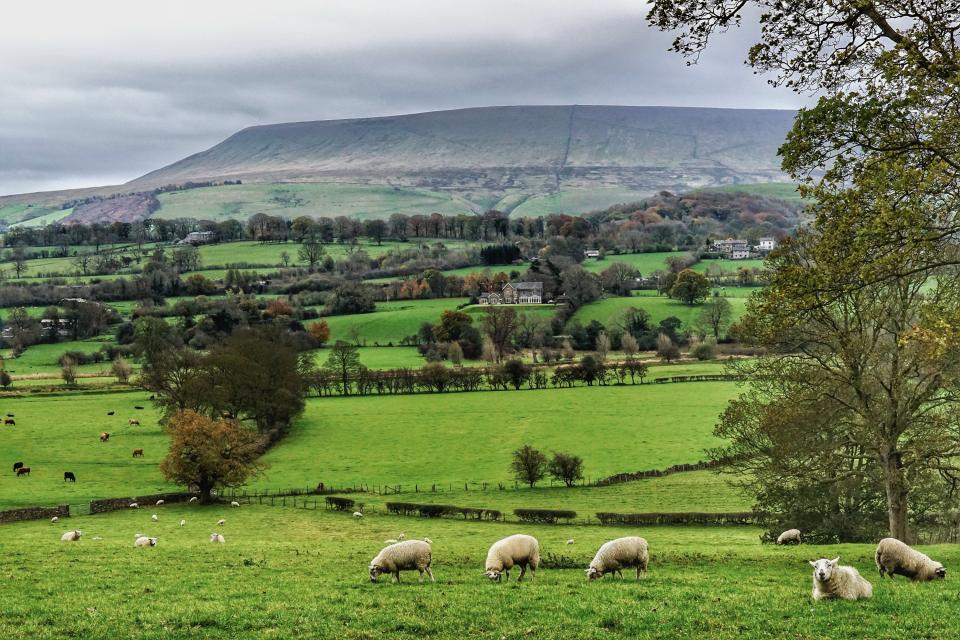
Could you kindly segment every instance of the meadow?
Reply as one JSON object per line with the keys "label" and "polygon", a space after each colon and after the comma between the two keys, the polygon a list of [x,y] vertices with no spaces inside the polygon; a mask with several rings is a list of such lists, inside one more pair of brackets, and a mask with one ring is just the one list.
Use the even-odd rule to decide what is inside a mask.
{"label": "meadow", "polygon": [[[623,638],[948,638],[960,633],[956,615],[956,590],[948,583],[912,583],[902,579],[879,581],[872,563],[873,545],[776,547],[759,544],[756,528],[649,527],[641,529],[587,526],[543,526],[372,516],[356,521],[344,513],[263,506],[230,509],[192,505],[168,506],[73,518],[54,525],[41,521],[0,526],[0,570],[9,588],[0,591],[0,635],[41,640],[65,638],[342,638],[353,640],[380,638],[535,638],[591,640]],[[542,560],[551,554],[564,556],[560,569],[546,561],[534,579],[495,584],[481,576],[486,550],[493,541],[521,530],[540,539]],[[387,539],[404,532],[409,538],[432,538],[434,583],[417,584],[416,573],[405,572],[398,586],[384,577],[371,585],[366,566]],[[597,582],[586,581],[583,571],[600,543],[619,536],[640,534],[650,542],[650,572],[640,581],[607,577]],[[856,567],[875,584],[873,600],[811,603],[809,558],[837,556]],[[953,567],[960,559],[956,546],[940,545],[922,549]],[[136,532],[159,537],[155,548],[133,548]],[[207,540],[221,516],[226,545],[211,545]],[[79,528],[84,532],[80,542],[59,543],[62,531]]]}
{"label": "meadow", "polygon": [[[578,322],[584,326],[595,320],[608,327],[616,325],[629,308],[640,308],[648,313],[653,324],[657,324],[664,319],[671,316],[679,318],[682,322],[683,329],[688,329],[694,325],[703,311],[703,304],[691,305],[663,296],[658,296],[655,290],[639,290],[629,297],[606,297],[582,307],[572,316],[569,322]],[[727,298],[731,305],[732,321],[740,318],[745,312],[747,299],[756,289],[730,287],[714,290],[717,294]]]}
{"label": "meadow", "polygon": [[338,340],[351,341],[351,329],[359,331],[359,336],[369,346],[393,344],[398,346],[405,337],[415,335],[423,323],[437,324],[443,310],[453,310],[469,301],[467,298],[441,298],[425,300],[397,300],[377,303],[375,311],[371,313],[330,316],[323,318],[329,324],[332,343]]}

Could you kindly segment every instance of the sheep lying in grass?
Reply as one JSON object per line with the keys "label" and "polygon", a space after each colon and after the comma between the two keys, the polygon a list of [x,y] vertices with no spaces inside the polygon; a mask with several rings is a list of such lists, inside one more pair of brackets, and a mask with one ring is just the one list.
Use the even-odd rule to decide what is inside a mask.
{"label": "sheep lying in grass", "polygon": [[194,503],[198,501],[198,499],[195,495],[188,500],[189,503]]}
{"label": "sheep lying in grass", "polygon": [[585,571],[588,579],[592,580],[603,577],[606,573],[619,574],[623,579],[622,568],[627,567],[636,567],[636,579],[640,579],[641,573],[646,573],[649,560],[648,542],[643,538],[632,536],[615,539],[602,545]]}
{"label": "sheep lying in grass", "polygon": [[224,526],[225,524],[225,519],[221,519],[217,521],[217,526]]}
{"label": "sheep lying in grass", "polygon": [[70,531],[63,534],[60,541],[79,541],[81,537],[82,533],[80,530],[73,530],[75,531]]}
{"label": "sheep lying in grass", "polygon": [[420,574],[419,582],[423,582],[424,571],[428,574],[432,583],[434,579],[431,568],[432,556],[432,550],[429,543],[417,540],[397,542],[382,549],[370,563],[369,568],[369,577],[372,582],[376,582],[379,575],[383,573],[392,574],[396,582],[400,583],[400,571],[417,569]]}
{"label": "sheep lying in grass", "polygon": [[129,508],[138,509],[139,507],[138,503],[134,502],[129,505]]}
{"label": "sheep lying in grass", "polygon": [[485,575],[492,580],[500,581],[502,574],[506,573],[506,579],[509,580],[509,572],[515,566],[521,566],[521,572],[517,582],[522,580],[526,572],[528,565],[531,571],[531,577],[534,577],[540,561],[539,543],[533,536],[516,534],[495,542],[489,550],[485,563]]}
{"label": "sheep lying in grass", "polygon": [[801,533],[799,529],[789,529],[780,534],[775,543],[779,545],[794,544],[801,544]]}
{"label": "sheep lying in grass", "polygon": [[179,525],[181,528],[185,527],[186,523],[186,521],[185,519],[181,519],[179,523]]}
{"label": "sheep lying in grass", "polygon": [[573,545],[575,542],[575,540],[571,538],[572,539],[568,539],[565,544],[568,545]]}
{"label": "sheep lying in grass", "polygon": [[834,598],[848,600],[872,598],[872,584],[864,579],[854,567],[838,565],[839,557],[832,560],[822,559],[808,562],[813,566],[813,585],[812,596],[814,600],[830,599]]}
{"label": "sheep lying in grass", "polygon": [[157,514],[153,514],[151,517],[151,520],[155,522],[159,521],[158,520],[158,516]]}
{"label": "sheep lying in grass", "polygon": [[353,512],[352,516],[357,519],[362,519],[364,516],[362,512]]}
{"label": "sheep lying in grass", "polygon": [[59,521],[59,517],[55,516],[54,515],[51,519],[51,523],[56,523]]}
{"label": "sheep lying in grass", "polygon": [[156,506],[161,506],[165,504],[165,500],[161,499],[160,499],[156,501]]}
{"label": "sheep lying in grass", "polygon": [[225,544],[225,539],[223,535],[215,532],[210,535],[210,542],[215,543]]}
{"label": "sheep lying in grass", "polygon": [[892,579],[895,574],[906,576],[915,581],[927,581],[945,578],[946,570],[940,562],[934,561],[924,554],[913,549],[898,539],[892,538],[885,538],[878,544],[875,554],[875,561],[881,577],[886,573]]}
{"label": "sheep lying in grass", "polygon": [[158,538],[154,537],[141,536],[136,537],[135,543],[135,547],[151,547],[156,546]]}

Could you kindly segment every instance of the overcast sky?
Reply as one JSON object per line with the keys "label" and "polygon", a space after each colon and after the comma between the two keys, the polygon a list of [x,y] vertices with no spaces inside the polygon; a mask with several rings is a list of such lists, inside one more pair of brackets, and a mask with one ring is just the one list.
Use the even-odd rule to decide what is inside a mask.
{"label": "overcast sky", "polygon": [[727,33],[694,68],[667,50],[671,37],[646,27],[642,0],[282,0],[268,2],[200,0],[149,3],[126,0],[86,0],[82,2],[10,2],[3,9],[4,34],[0,41],[0,194],[121,183],[210,146],[243,127],[276,122],[371,116],[476,106],[528,104],[594,104],[785,108],[801,107],[803,99],[784,90],[771,88],[742,63],[753,32]]}

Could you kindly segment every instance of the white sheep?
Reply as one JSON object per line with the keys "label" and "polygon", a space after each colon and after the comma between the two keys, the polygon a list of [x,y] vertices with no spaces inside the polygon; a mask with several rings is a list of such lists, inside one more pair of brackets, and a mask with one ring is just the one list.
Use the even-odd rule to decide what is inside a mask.
{"label": "white sheep", "polygon": [[186,523],[186,521],[185,519],[181,519],[179,523],[179,525],[181,528],[185,527]]}
{"label": "white sheep", "polygon": [[401,541],[405,540],[405,533],[403,533],[401,532],[398,536],[398,540]]}
{"label": "white sheep", "polygon": [[151,517],[151,520],[155,522],[159,521],[158,520],[158,516],[157,514],[153,514]]}
{"label": "white sheep", "polygon": [[129,508],[138,509],[139,507],[138,503],[134,502],[132,503],[130,503]]}
{"label": "white sheep", "polygon": [[642,573],[646,573],[649,560],[648,542],[643,537],[629,536],[609,541],[602,545],[585,571],[587,578],[591,580],[603,577],[607,573],[619,574],[623,579],[622,568],[627,567],[636,567],[636,579],[640,579]]}
{"label": "white sheep", "polygon": [[568,539],[565,544],[568,545],[573,545],[575,542],[575,540],[571,538],[572,539]]}
{"label": "white sheep", "polygon": [[409,540],[395,543],[382,549],[374,558],[368,567],[370,580],[375,583],[379,575],[383,573],[388,573],[393,575],[396,582],[400,583],[400,571],[417,569],[421,575],[419,581],[423,582],[424,571],[429,575],[431,582],[435,581],[431,570],[432,552],[430,544],[420,540]]}
{"label": "white sheep", "polygon": [[79,541],[81,537],[82,533],[80,530],[75,530],[64,533],[61,537],[61,541]]}
{"label": "white sheep", "polygon": [[156,506],[160,506],[165,504],[165,500],[161,499],[160,499],[156,501]]}
{"label": "white sheep", "polygon": [[429,538],[428,537],[424,537],[423,540],[425,542],[432,545],[433,541]]}
{"label": "white sheep", "polygon": [[225,524],[225,519],[219,519],[217,522],[217,526],[224,526]]}
{"label": "white sheep", "polygon": [[881,577],[886,573],[892,579],[895,574],[903,575],[915,581],[927,581],[945,578],[946,570],[940,562],[934,561],[924,554],[913,549],[898,539],[892,538],[885,538],[878,544],[875,554],[875,561]]}
{"label": "white sheep", "polygon": [[362,512],[353,512],[353,517],[357,519],[362,519],[364,516]]}
{"label": "white sheep", "polygon": [[500,581],[501,576],[504,572],[508,581],[510,569],[516,566],[521,566],[521,572],[517,582],[522,580],[526,572],[528,565],[531,571],[531,578],[535,576],[540,561],[539,544],[536,538],[528,535],[516,534],[495,542],[489,550],[485,562],[485,575],[492,580]]}
{"label": "white sheep", "polygon": [[195,495],[188,500],[189,503],[194,503],[198,501],[198,499]]}
{"label": "white sheep", "polygon": [[59,521],[59,517],[55,516],[54,515],[51,519],[51,523],[56,523]]}
{"label": "white sheep", "polygon": [[213,532],[210,537],[210,543],[216,543],[225,544],[225,539],[223,535],[219,533]]}
{"label": "white sheep", "polygon": [[384,544],[390,545],[395,544],[398,542],[399,542],[399,540],[393,539],[388,539],[384,541]]}
{"label": "white sheep", "polygon": [[156,546],[158,538],[154,537],[148,537],[143,535],[139,535],[135,540],[135,547],[151,547]]}
{"label": "white sheep", "polygon": [[790,529],[783,532],[779,535],[776,541],[776,545],[797,544],[801,544],[801,534],[800,529]]}
{"label": "white sheep", "polygon": [[240,503],[236,501],[233,501],[230,503],[231,507],[235,508],[240,507]]}
{"label": "white sheep", "polygon": [[873,590],[871,583],[864,579],[854,567],[838,565],[839,557],[832,560],[824,559],[809,562],[813,568],[813,585],[812,596],[814,600],[830,599],[834,598],[848,600],[871,598]]}

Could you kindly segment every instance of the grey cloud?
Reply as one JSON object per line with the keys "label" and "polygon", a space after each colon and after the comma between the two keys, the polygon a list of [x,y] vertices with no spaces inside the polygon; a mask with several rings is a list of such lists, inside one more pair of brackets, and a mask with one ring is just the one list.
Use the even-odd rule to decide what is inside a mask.
{"label": "grey cloud", "polygon": [[357,43],[329,48],[300,46],[275,52],[252,51],[234,56],[197,55],[188,65],[181,56],[172,62],[161,56],[93,56],[73,64],[70,51],[0,64],[0,193],[16,192],[130,179],[207,147],[247,125],[286,121],[369,116],[474,106],[517,104],[612,104],[792,108],[803,104],[802,97],[770,88],[741,63],[751,32],[727,34],[696,67],[686,67],[682,58],[666,51],[671,37],[648,29],[638,13],[591,15],[586,11],[578,18],[531,37],[447,33],[438,27],[436,37],[411,40],[371,37]]}

